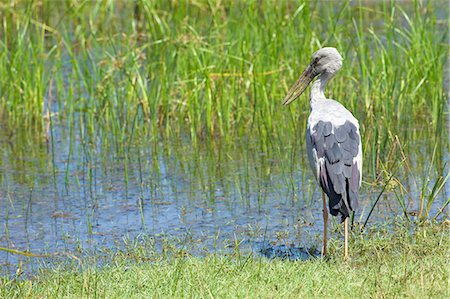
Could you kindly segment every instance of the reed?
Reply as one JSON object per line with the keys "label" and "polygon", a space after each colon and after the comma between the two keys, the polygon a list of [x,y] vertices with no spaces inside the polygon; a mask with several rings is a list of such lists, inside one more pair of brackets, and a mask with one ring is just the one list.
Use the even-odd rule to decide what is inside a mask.
{"label": "reed", "polygon": [[195,143],[198,138],[223,138],[229,140],[236,136],[256,136],[268,145],[274,136],[301,136],[305,126],[308,104],[306,95],[291,108],[286,109],[280,105],[280,100],[315,50],[322,46],[332,45],[338,47],[345,57],[344,67],[340,74],[330,85],[330,94],[348,106],[361,121],[367,164],[374,176],[389,147],[388,134],[398,135],[405,140],[427,139],[429,143],[445,145],[446,130],[444,112],[446,99],[444,66],[448,49],[446,18],[437,19],[438,11],[445,7],[434,1],[424,3],[417,1],[406,7],[396,3],[354,4],[344,2],[336,7],[323,2],[316,3],[259,1],[221,2],[197,1],[181,1],[89,2],[65,1],[56,4],[47,0],[37,2],[18,1],[0,5],[2,16],[0,67],[0,93],[2,114],[12,131],[19,127],[45,136],[49,112],[57,114],[53,117],[70,128],[77,128],[87,144],[97,136],[105,136],[102,146],[124,151],[138,136],[170,136],[188,133]]}
{"label": "reed", "polygon": [[[394,174],[399,200],[412,189],[422,189],[416,202],[422,206],[421,218],[431,218],[428,211],[448,179],[445,161],[449,146],[446,108],[448,75],[445,71],[448,52],[448,5],[443,1],[416,1],[412,3],[345,1],[330,5],[327,1],[307,2],[265,0],[230,1],[56,1],[48,0],[35,1],[15,0],[0,5],[0,122],[14,146],[4,151],[12,163],[18,163],[14,157],[36,156],[41,164],[22,180],[32,180],[50,165],[55,184],[61,170],[55,167],[55,131],[67,140],[67,161],[64,176],[65,193],[71,192],[71,184],[83,185],[85,195],[95,201],[95,183],[106,164],[120,159],[124,185],[128,187],[136,145],[150,146],[155,154],[150,162],[151,170],[138,169],[142,189],[142,171],[158,172],[158,154],[162,154],[167,165],[193,174],[195,184],[210,192],[208,199],[214,200],[214,183],[235,188],[244,202],[254,188],[262,190],[273,174],[284,176],[288,191],[285,198],[312,197],[308,192],[298,192],[296,169],[305,169],[304,132],[309,111],[308,97],[304,96],[288,108],[282,106],[281,101],[290,85],[309,61],[312,53],[322,46],[336,46],[344,57],[344,67],[329,87],[329,95],[347,106],[360,121],[363,140],[365,184],[379,189],[386,184],[394,164],[399,164]],[[168,148],[174,139],[188,139],[193,162],[183,161],[184,149]],[[406,179],[416,169],[426,169],[425,177],[416,184]],[[79,182],[78,173],[71,179],[71,161],[78,161],[76,166],[86,184]],[[250,186],[248,177],[258,177],[258,186]],[[233,162],[244,170],[234,176]],[[208,167],[199,167],[201,158],[208,160]],[[170,161],[173,155],[180,158],[179,166]],[[260,193],[258,201],[265,202],[268,194]],[[89,220],[94,210],[85,212]],[[2,177],[2,183],[7,186],[7,178]],[[264,152],[267,158],[255,156]],[[225,160],[220,169],[215,166]],[[302,175],[302,186],[307,179]],[[157,180],[151,184],[157,189]]]}

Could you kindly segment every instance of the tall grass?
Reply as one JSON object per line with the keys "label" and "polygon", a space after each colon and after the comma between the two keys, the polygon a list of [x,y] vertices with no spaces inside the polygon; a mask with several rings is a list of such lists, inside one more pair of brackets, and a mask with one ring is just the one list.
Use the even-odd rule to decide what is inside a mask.
{"label": "tall grass", "polygon": [[80,130],[90,138],[100,134],[110,137],[107,146],[120,148],[122,144],[131,142],[140,134],[168,136],[188,132],[192,139],[217,136],[226,137],[250,135],[269,141],[275,136],[293,136],[301,138],[308,110],[307,95],[290,109],[280,107],[280,100],[315,51],[322,46],[335,46],[345,55],[344,68],[330,86],[329,94],[346,104],[361,121],[366,155],[374,175],[379,158],[385,156],[390,134],[398,135],[403,139],[426,139],[433,144],[446,137],[444,114],[445,103],[444,66],[448,50],[446,18],[436,19],[437,11],[447,7],[433,0],[425,4],[418,1],[404,7],[400,4],[383,2],[371,4],[345,2],[332,6],[327,2],[309,3],[286,1],[280,3],[272,1],[184,1],[84,2],[72,1],[56,2],[45,1],[15,1],[1,5],[2,18],[0,66],[0,93],[2,114],[12,128],[20,127],[44,133],[46,110],[57,112],[57,120]]}
{"label": "tall grass", "polygon": [[[312,53],[322,46],[336,46],[344,57],[344,67],[329,86],[328,95],[344,103],[360,121],[368,178],[381,180],[385,170],[402,158],[399,151],[392,151],[398,139],[407,155],[423,151],[424,159],[415,163],[427,164],[437,144],[432,161],[439,176],[445,177],[445,152],[449,146],[445,112],[446,98],[445,67],[448,51],[448,8],[443,1],[414,2],[406,4],[393,2],[341,2],[331,5],[326,1],[311,2],[295,1],[81,1],[16,1],[0,4],[0,117],[9,132],[26,145],[18,148],[25,156],[35,143],[52,145],[54,126],[62,127],[69,140],[69,160],[74,160],[79,153],[90,166],[99,152],[113,153],[128,161],[131,146],[145,139],[158,140],[162,138],[188,136],[195,147],[203,147],[205,141],[240,148],[232,144],[252,140],[260,151],[282,156],[287,162],[298,159],[295,148],[302,147],[309,105],[306,95],[288,108],[282,107],[281,100],[289,87],[309,61]],[[87,166],[91,183],[95,176],[93,167]],[[128,168],[125,162],[124,177],[128,182]]]}

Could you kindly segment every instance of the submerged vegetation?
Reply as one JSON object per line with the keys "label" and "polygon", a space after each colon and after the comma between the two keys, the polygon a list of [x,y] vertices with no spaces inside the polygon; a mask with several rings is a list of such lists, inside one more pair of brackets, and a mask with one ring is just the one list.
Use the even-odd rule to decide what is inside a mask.
{"label": "submerged vegetation", "polygon": [[[357,296],[388,297],[448,297],[448,272],[444,267],[448,252],[448,173],[448,43],[449,13],[446,1],[341,1],[337,2],[254,0],[89,1],[15,0],[0,3],[0,141],[2,157],[0,164],[0,216],[6,218],[0,241],[0,255],[14,252],[14,226],[25,226],[25,250],[53,251],[53,243],[43,237],[35,244],[27,231],[32,219],[42,224],[50,217],[58,231],[57,245],[83,252],[82,246],[118,227],[132,224],[145,233],[164,205],[173,208],[168,216],[181,220],[170,227],[188,226],[187,213],[214,222],[221,207],[225,221],[208,226],[205,232],[234,225],[235,217],[247,216],[257,209],[270,225],[282,213],[290,230],[315,232],[305,211],[312,208],[318,193],[305,168],[304,135],[309,109],[308,95],[303,96],[287,108],[280,105],[287,91],[315,51],[324,46],[335,46],[344,57],[343,68],[330,83],[326,95],[343,103],[360,121],[364,155],[363,204],[353,225],[366,230],[364,235],[354,234],[351,246],[353,260],[347,265],[341,264],[338,239],[331,243],[335,250],[330,259],[291,263],[236,256],[179,257],[161,255],[153,248],[112,251],[112,260],[82,264],[81,273],[77,264],[40,272],[39,278],[28,280],[3,278],[0,297],[102,296],[159,295],[212,297],[230,295],[245,297],[251,294],[297,297],[301,294],[347,297],[349,289]],[[405,220],[401,228],[371,230],[368,221],[380,203],[385,203],[377,214],[398,215]],[[120,211],[127,215],[113,226],[105,214]],[[341,274],[345,283],[322,284]],[[32,214],[42,208],[46,212],[33,219]],[[249,218],[262,228],[261,217]],[[44,225],[35,231],[48,233]],[[141,218],[136,223],[126,218]]]}

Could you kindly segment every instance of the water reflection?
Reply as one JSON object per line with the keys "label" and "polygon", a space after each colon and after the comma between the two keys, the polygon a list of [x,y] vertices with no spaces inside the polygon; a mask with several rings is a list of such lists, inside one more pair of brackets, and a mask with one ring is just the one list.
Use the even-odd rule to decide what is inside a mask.
{"label": "water reflection", "polygon": [[[83,141],[82,137],[70,134],[62,126],[56,128],[49,146],[43,138],[30,138],[23,144],[4,135],[0,137],[2,151],[0,217],[3,221],[0,236],[0,246],[37,253],[52,252],[70,252],[75,254],[120,245],[124,237],[131,238],[143,233],[158,240],[174,238],[192,254],[230,251],[230,242],[239,242],[243,250],[252,250],[271,258],[307,259],[318,254],[314,248],[320,248],[322,229],[320,192],[307,166],[302,138],[289,138],[273,141],[272,146],[262,147],[260,141],[239,141],[222,144],[211,142],[195,146],[188,140],[171,140],[144,142],[130,146],[128,151],[117,152],[106,149],[100,142],[94,145]],[[402,213],[394,192],[390,191],[374,211],[373,221],[384,221]],[[379,186],[372,187],[365,185],[363,189],[361,208],[356,217],[364,218],[380,190]],[[0,260],[4,271],[14,270],[19,261],[28,259],[0,250]],[[449,195],[446,188],[432,208],[435,213]],[[408,201],[416,198],[418,190],[412,189]],[[35,259],[29,265],[31,271],[36,266]],[[332,230],[331,237],[339,236],[337,230]],[[424,165],[415,159],[418,169]]]}

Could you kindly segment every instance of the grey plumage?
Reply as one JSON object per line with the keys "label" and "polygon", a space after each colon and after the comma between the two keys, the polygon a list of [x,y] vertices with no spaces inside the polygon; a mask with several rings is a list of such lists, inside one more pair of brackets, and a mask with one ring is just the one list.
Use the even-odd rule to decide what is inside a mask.
{"label": "grey plumage", "polygon": [[[357,150],[359,147],[360,140],[349,137],[353,132],[357,132],[357,128],[348,120],[343,124],[339,126],[335,126],[329,121],[324,121],[320,120],[312,129],[308,127],[307,134],[307,150],[310,161],[313,161],[314,165],[312,168],[317,174],[316,168],[319,168],[317,180],[329,199],[329,205],[330,213],[335,216],[341,214],[342,221],[349,216],[350,212],[357,209],[359,193],[359,173],[356,164],[353,160],[357,157]],[[319,163],[318,167],[314,163],[322,159],[325,163]],[[310,131],[315,132],[310,136],[308,136]]]}
{"label": "grey plumage", "polygon": [[[306,143],[309,162],[312,170],[323,191],[329,198],[328,205],[331,214],[335,216],[340,214],[344,225],[344,258],[348,259],[348,218],[351,212],[358,208],[359,189],[361,184],[362,158],[362,151],[358,120],[339,102],[325,98],[324,93],[327,82],[335,75],[342,65],[342,57],[335,48],[326,47],[319,50],[313,54],[313,59],[290,90],[284,100],[284,105],[288,105],[300,96],[312,80],[318,76],[311,87],[310,103],[311,111],[308,121],[306,136]],[[327,255],[327,227],[328,215],[325,196],[322,192],[324,227],[324,239],[323,254]]]}
{"label": "grey plumage", "polygon": [[362,152],[358,120],[340,103],[324,96],[324,92],[327,82],[335,75],[342,65],[342,58],[335,48],[322,48],[314,54],[311,62],[291,89],[285,99],[284,104],[288,104],[295,100],[306,88],[313,79],[318,76],[312,85],[310,98],[311,112],[309,117],[306,138],[307,152],[311,168],[322,189],[328,196],[330,213],[336,217],[340,213],[342,221],[353,211],[358,207],[359,190],[361,182],[362,158]]}

